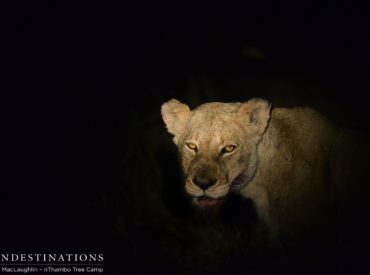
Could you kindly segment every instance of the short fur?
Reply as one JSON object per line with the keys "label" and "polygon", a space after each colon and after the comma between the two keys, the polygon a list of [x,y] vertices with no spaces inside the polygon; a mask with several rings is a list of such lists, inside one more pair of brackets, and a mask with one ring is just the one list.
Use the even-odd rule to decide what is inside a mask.
{"label": "short fur", "polygon": [[[172,99],[162,105],[162,117],[180,152],[182,167],[185,177],[185,189],[194,199],[195,205],[202,207],[213,206],[217,203],[196,203],[206,197],[215,201],[226,196],[232,190],[253,201],[260,221],[268,228],[272,238],[287,243],[303,239],[305,235],[320,233],[332,216],[338,198],[342,196],[336,193],[340,189],[333,180],[335,171],[331,157],[340,136],[339,131],[334,127],[318,112],[309,108],[271,108],[267,101],[260,99],[252,99],[244,103],[206,103],[191,111],[187,105]],[[200,176],[215,179],[216,183],[204,190],[194,183],[194,178]],[[228,154],[223,154],[223,148],[229,144],[237,146],[235,150]],[[196,144],[197,150],[188,149],[187,143]]]}

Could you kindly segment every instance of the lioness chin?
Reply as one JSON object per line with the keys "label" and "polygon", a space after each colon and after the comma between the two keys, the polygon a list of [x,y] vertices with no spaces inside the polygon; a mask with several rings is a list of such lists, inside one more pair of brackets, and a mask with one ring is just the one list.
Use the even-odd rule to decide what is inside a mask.
{"label": "lioness chin", "polygon": [[314,109],[300,107],[288,109],[282,108],[274,108],[265,100],[255,98],[243,103],[223,103],[215,102],[203,104],[191,111],[187,105],[173,99],[162,105],[161,114],[169,132],[173,135],[180,154],[182,168],[185,178],[185,190],[192,197],[193,204],[203,209],[217,207],[230,192],[236,192],[253,201],[260,222],[267,227],[271,237],[283,241],[292,242],[325,230],[336,212],[335,206],[341,196],[343,180],[340,175],[335,175],[335,161],[330,160],[342,134]]}

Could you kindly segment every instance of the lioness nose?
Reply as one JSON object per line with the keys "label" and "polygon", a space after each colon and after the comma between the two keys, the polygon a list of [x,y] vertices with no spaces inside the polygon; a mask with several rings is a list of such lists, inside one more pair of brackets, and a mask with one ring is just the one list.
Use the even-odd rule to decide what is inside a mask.
{"label": "lioness nose", "polygon": [[216,183],[216,180],[202,177],[196,176],[193,178],[193,182],[202,189],[205,190]]}

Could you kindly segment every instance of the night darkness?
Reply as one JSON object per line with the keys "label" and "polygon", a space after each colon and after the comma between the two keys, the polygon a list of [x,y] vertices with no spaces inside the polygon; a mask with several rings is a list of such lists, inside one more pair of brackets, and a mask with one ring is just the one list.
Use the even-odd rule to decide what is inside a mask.
{"label": "night darkness", "polygon": [[247,3],[241,6],[207,4],[137,5],[28,4],[18,6],[6,25],[11,32],[8,70],[11,84],[5,91],[4,133],[9,139],[5,144],[6,166],[2,183],[2,200],[1,248],[11,253],[25,252],[60,253],[65,251],[104,253],[105,274],[215,274],[299,274],[303,273],[354,274],[367,268],[369,239],[363,240],[362,246],[353,246],[345,255],[308,252],[302,256],[289,255],[285,257],[274,251],[260,251],[250,245],[250,225],[256,221],[253,204],[236,196],[232,196],[218,215],[196,213],[185,195],[176,150],[160,116],[161,103],[175,97],[192,107],[211,101],[237,102],[254,97],[266,98],[275,106],[308,106],[317,109],[336,125],[370,134],[369,86],[369,7],[351,2],[341,4],[330,1],[291,1],[294,3]]}

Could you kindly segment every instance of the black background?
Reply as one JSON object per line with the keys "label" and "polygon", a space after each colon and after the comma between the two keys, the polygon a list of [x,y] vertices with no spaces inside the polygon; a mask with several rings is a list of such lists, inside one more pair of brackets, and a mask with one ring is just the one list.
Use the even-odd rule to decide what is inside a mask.
{"label": "black background", "polygon": [[[163,272],[196,272],[203,268],[179,261],[174,255],[181,245],[171,239],[180,234],[183,243],[192,242],[193,230],[175,231],[194,220],[192,210],[182,192],[180,174],[177,167],[175,150],[161,120],[159,111],[162,103],[171,98],[178,98],[193,107],[206,101],[243,101],[256,96],[267,98],[275,106],[290,106],[303,105],[315,107],[338,125],[367,132],[369,128],[368,96],[369,92],[369,11],[367,6],[353,1],[344,3],[329,1],[297,1],[289,3],[255,2],[236,7],[231,4],[145,3],[134,5],[31,3],[15,7],[5,25],[11,36],[3,40],[11,45],[6,53],[10,84],[5,90],[4,134],[10,139],[5,143],[6,180],[2,181],[2,246],[10,252],[30,251],[37,252],[87,251],[105,253],[107,272],[123,273],[134,267],[139,274],[148,270]],[[247,203],[236,201],[237,207],[251,209]],[[237,218],[232,224],[243,227],[244,223]],[[185,255],[193,254],[190,245]],[[207,224],[203,232],[210,232]],[[206,250],[212,245],[204,243]],[[236,271],[241,265],[233,266]]]}

